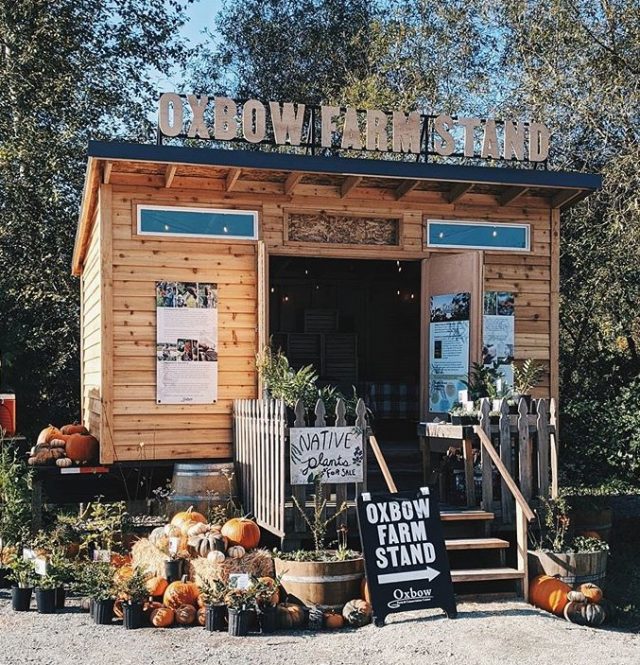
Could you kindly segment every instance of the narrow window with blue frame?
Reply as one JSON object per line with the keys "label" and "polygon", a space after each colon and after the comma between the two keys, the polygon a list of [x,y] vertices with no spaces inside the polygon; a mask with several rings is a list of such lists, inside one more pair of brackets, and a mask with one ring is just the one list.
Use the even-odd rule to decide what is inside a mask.
{"label": "narrow window with blue frame", "polygon": [[138,214],[138,233],[142,235],[159,235],[223,239],[257,239],[257,212],[241,210],[227,210],[200,208],[169,207],[140,205],[137,210]]}
{"label": "narrow window with blue frame", "polygon": [[467,222],[436,220],[427,220],[427,247],[473,249],[523,251],[530,251],[530,226],[526,224],[511,224],[483,222]]}

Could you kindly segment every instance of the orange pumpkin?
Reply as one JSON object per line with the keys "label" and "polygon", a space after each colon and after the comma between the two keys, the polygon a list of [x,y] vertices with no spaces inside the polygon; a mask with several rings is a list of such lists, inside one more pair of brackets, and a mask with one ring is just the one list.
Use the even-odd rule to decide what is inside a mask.
{"label": "orange pumpkin", "polygon": [[186,577],[181,581],[170,583],[164,593],[163,600],[164,605],[173,609],[176,609],[182,605],[191,605],[196,606],[200,595],[200,591],[198,587],[195,583],[186,581]]}
{"label": "orange pumpkin", "polygon": [[97,461],[99,453],[99,443],[97,439],[91,435],[73,434],[68,437],[65,448],[67,457],[80,464],[87,464]]}
{"label": "orange pumpkin", "polygon": [[148,591],[151,596],[156,597],[163,596],[169,584],[167,580],[161,577],[157,576],[156,577],[152,577],[146,582],[146,586]]}
{"label": "orange pumpkin", "polygon": [[175,611],[175,618],[176,622],[180,625],[190,625],[195,622],[196,616],[196,608],[192,605],[186,605],[186,604],[178,607]]}
{"label": "orange pumpkin", "polygon": [[273,589],[273,593],[269,601],[270,606],[275,606],[279,603],[280,599],[280,594],[279,587],[275,579],[266,576],[264,577],[259,577],[257,581],[265,584]]}
{"label": "orange pumpkin", "polygon": [[114,577],[114,581],[117,583],[123,583],[129,580],[133,576],[134,572],[133,567],[129,564],[125,564],[116,570]]}
{"label": "orange pumpkin", "polygon": [[61,433],[65,435],[80,434],[86,435],[90,433],[88,431],[81,423],[75,422],[77,423],[65,425],[60,429]]}
{"label": "orange pumpkin", "polygon": [[60,430],[53,425],[49,425],[39,433],[37,440],[37,444],[41,444],[48,443],[53,439],[58,439],[65,440],[66,438]]}
{"label": "orange pumpkin", "polygon": [[110,558],[111,564],[115,566],[116,568],[120,568],[126,565],[130,565],[132,560],[130,555],[123,555],[116,553],[112,553]]}
{"label": "orange pumpkin", "polygon": [[222,535],[226,537],[231,545],[239,545],[243,547],[247,550],[255,548],[259,544],[260,538],[260,529],[255,522],[247,518],[233,518],[225,523],[221,530]]}
{"label": "orange pumpkin", "polygon": [[280,628],[294,628],[300,626],[304,621],[305,617],[302,607],[295,604],[285,603],[277,606],[277,623]]}
{"label": "orange pumpkin", "polygon": [[204,626],[206,622],[206,607],[203,606],[198,608],[197,615],[197,622],[200,626]]}
{"label": "orange pumpkin", "polygon": [[332,611],[323,613],[323,621],[324,627],[331,630],[336,629],[341,629],[344,625],[344,618],[342,615]]}
{"label": "orange pumpkin", "polygon": [[150,620],[153,626],[161,628],[169,627],[174,623],[175,617],[175,613],[173,609],[168,607],[163,606],[153,610],[150,616]]}
{"label": "orange pumpkin", "polygon": [[361,598],[370,603],[371,601],[370,594],[366,578],[364,577],[363,576],[361,583]]}
{"label": "orange pumpkin", "polygon": [[535,606],[562,617],[564,609],[568,602],[567,595],[571,590],[571,587],[557,578],[546,575],[540,575],[531,580],[529,588],[529,596],[531,604]]}
{"label": "orange pumpkin", "polygon": [[193,510],[193,505],[186,510],[176,513],[171,520],[170,524],[179,528],[184,535],[186,535],[190,526],[197,522],[206,524],[207,520],[205,516]]}
{"label": "orange pumpkin", "polygon": [[588,603],[598,604],[602,601],[603,597],[603,593],[601,589],[596,585],[592,583],[584,583],[579,587],[579,591],[584,595]]}

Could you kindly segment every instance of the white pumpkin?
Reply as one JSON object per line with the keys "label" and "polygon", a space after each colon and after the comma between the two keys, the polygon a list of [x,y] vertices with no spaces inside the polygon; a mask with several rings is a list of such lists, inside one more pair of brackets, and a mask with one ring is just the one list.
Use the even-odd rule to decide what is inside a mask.
{"label": "white pumpkin", "polygon": [[187,534],[190,538],[194,536],[203,535],[209,532],[210,528],[208,524],[201,523],[195,522],[187,529]]}
{"label": "white pumpkin", "polygon": [[227,551],[227,555],[231,558],[239,559],[243,557],[246,553],[245,548],[239,545],[230,547]]}
{"label": "white pumpkin", "polygon": [[224,562],[226,558],[224,553],[220,551],[214,550],[207,553],[207,560],[216,563],[220,563]]}
{"label": "white pumpkin", "polygon": [[157,545],[160,540],[166,538],[165,527],[155,527],[151,532],[148,537],[148,539],[153,545]]}

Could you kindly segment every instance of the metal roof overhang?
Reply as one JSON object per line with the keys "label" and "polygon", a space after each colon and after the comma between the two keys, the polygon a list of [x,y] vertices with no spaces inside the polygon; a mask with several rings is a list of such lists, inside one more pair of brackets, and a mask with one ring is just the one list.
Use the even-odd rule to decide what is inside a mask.
{"label": "metal roof overhang", "polygon": [[109,160],[125,160],[239,168],[251,168],[311,173],[334,174],[448,182],[527,187],[543,187],[595,191],[602,186],[602,176],[597,174],[520,168],[471,166],[401,161],[397,160],[316,156],[249,150],[238,150],[155,145],[118,142],[105,142],[89,141],[88,157]]}
{"label": "metal roof overhang", "polygon": [[499,193],[499,205],[506,205],[530,189],[548,189],[550,197],[550,208],[568,207],[602,187],[602,176],[597,174],[526,168],[456,165],[383,159],[351,158],[231,149],[201,148],[120,142],[89,141],[88,160],[79,222],[76,235],[72,271],[77,275],[81,273],[82,254],[90,211],[95,208],[99,173],[97,166],[100,162],[126,161],[156,163],[171,165],[206,166],[236,169],[259,169],[290,172],[301,174],[324,174],[345,176],[344,186],[347,191],[362,178],[387,178],[398,181],[398,198],[413,190],[420,182],[449,183],[450,189],[448,199],[451,204],[476,185],[502,188]]}

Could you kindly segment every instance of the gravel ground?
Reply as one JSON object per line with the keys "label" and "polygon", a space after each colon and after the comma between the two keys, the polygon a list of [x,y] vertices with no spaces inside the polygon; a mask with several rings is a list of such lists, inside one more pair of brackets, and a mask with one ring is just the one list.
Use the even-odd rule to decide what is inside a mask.
{"label": "gravel ground", "polygon": [[286,661],[288,665],[331,664],[395,664],[422,663],[466,665],[529,665],[594,663],[622,665],[640,662],[640,635],[603,629],[597,630],[575,626],[520,602],[466,603],[459,605],[459,617],[451,621],[435,611],[404,613],[389,617],[387,625],[381,628],[370,625],[362,629],[315,633],[308,631],[242,638],[231,638],[224,634],[208,633],[199,628],[145,629],[126,632],[119,624],[109,627],[95,626],[72,598],[63,614],[12,613],[6,590],[0,593],[0,665],[36,664],[41,665],[153,665],[205,663],[209,664],[250,663],[277,664]]}

